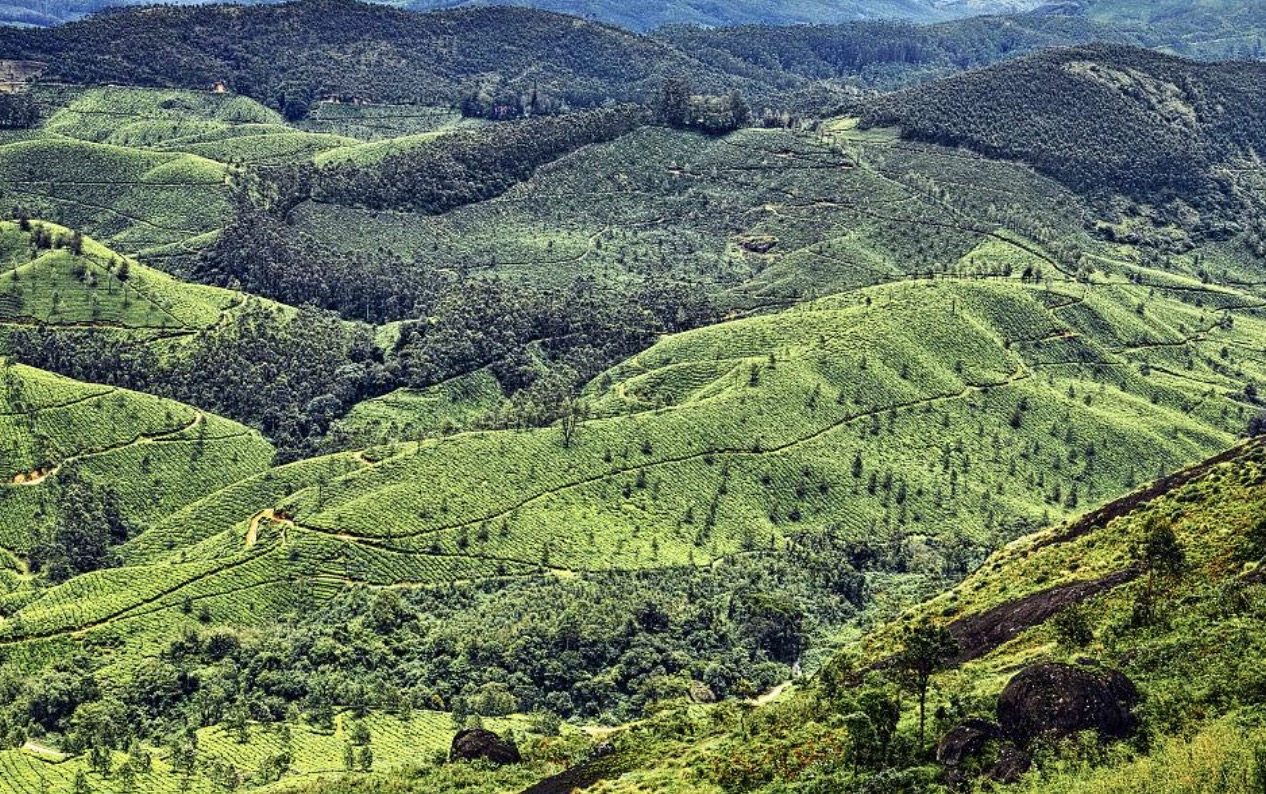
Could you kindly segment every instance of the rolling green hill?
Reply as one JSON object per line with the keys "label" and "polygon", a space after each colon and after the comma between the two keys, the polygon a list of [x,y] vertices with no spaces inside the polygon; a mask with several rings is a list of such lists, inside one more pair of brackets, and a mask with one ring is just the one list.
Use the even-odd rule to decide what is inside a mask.
{"label": "rolling green hill", "polygon": [[41,325],[47,328],[100,328],[160,337],[194,333],[222,322],[229,311],[240,306],[244,297],[224,290],[179,282],[170,276],[123,257],[90,238],[80,238],[76,244],[72,230],[42,221],[28,222],[25,232],[17,222],[0,222],[0,262],[4,262],[3,298],[0,302],[0,325]]}
{"label": "rolling green hill", "polygon": [[[82,571],[112,553],[108,548],[148,528],[172,510],[268,466],[273,447],[258,434],[235,423],[171,401],[111,387],[81,383],[5,361],[5,405],[2,420],[4,478],[0,509],[3,544],[8,550],[34,562],[38,569],[57,569],[61,578]],[[18,561],[17,570],[25,574],[26,563]]]}
{"label": "rolling green hill", "polygon": [[96,237],[133,252],[179,247],[219,228],[231,211],[225,184],[225,169],[221,164],[193,155],[149,151],[88,142],[49,135],[0,145],[0,171],[5,199],[29,207],[35,215],[54,218],[71,227],[91,229]]}
{"label": "rolling green hill", "polygon": [[[732,707],[678,706],[616,738],[622,760],[578,771],[577,779],[609,778],[593,788],[605,792],[818,791],[884,783],[937,791],[938,769],[928,755],[910,751],[915,725],[910,700],[895,708],[890,752],[904,758],[902,774],[872,772],[864,748],[874,738],[863,730],[880,711],[875,704],[899,695],[890,661],[913,625],[943,625],[958,644],[958,656],[934,677],[930,699],[936,729],[944,731],[965,718],[994,719],[994,702],[1016,671],[1038,664],[1068,663],[1086,670],[1118,669],[1130,677],[1141,693],[1138,738],[1116,745],[1101,745],[1092,735],[1039,746],[1035,768],[1012,789],[1025,792],[1252,792],[1265,771],[1259,749],[1264,737],[1256,660],[1261,656],[1262,586],[1263,445],[1259,439],[1190,469],[1180,471],[1086,519],[1064,524],[1010,544],[960,585],[887,624],[789,696],[744,716]],[[1157,537],[1169,538],[1170,558],[1182,562],[1150,574],[1143,551]],[[398,790],[411,791],[406,777],[398,779]]]}
{"label": "rolling green hill", "polygon": [[[667,24],[731,25],[741,23],[786,24],[832,22],[848,19],[889,18],[936,19],[951,15],[992,12],[1020,7],[1025,1],[990,0],[955,3],[935,3],[924,0],[849,0],[845,2],[829,2],[825,0],[799,0],[777,3],[760,0],[742,0],[719,6],[696,0],[678,0],[666,3],[641,2],[618,4],[603,0],[504,0],[501,4],[534,7],[602,21],[635,30],[646,30]],[[37,4],[16,0],[0,9],[0,21],[12,24],[47,25],[74,20],[104,8],[138,4],[130,1],[94,0],[62,0]],[[387,4],[419,10],[451,8],[466,4],[461,0],[384,0]]]}
{"label": "rolling green hill", "polygon": [[[1164,776],[1194,736],[1192,770],[1224,765],[1245,793],[1259,736],[1256,660],[1260,440],[1243,441],[1266,423],[1266,227],[1261,222],[1259,65],[1194,62],[1111,44],[1047,51],[895,94],[865,97],[863,86],[904,84],[1103,31],[1092,7],[918,29],[894,22],[778,31],[669,29],[650,37],[527,8],[461,8],[427,15],[336,0],[258,6],[160,7],[116,12],[50,31],[0,31],[0,54],[49,59],[48,81],[8,103],[0,138],[0,193],[14,206],[0,241],[0,790],[270,792],[553,791],[598,781],[593,791],[927,791],[939,781],[905,677],[912,627],[944,627],[956,644],[931,670],[930,732],[990,713],[1012,672],[1037,660],[1121,667],[1145,689],[1142,739],[1036,748],[1031,790],[1117,789]],[[440,761],[454,730],[483,724],[513,735],[525,763],[502,769]],[[807,92],[848,101],[822,118],[796,115]],[[741,128],[725,134],[689,114],[728,115]],[[1212,653],[1219,670],[1196,671],[1199,654]]]}
{"label": "rolling green hill", "polygon": [[[449,622],[488,630],[441,592],[480,579],[541,589],[554,577],[583,580],[660,570],[724,571],[747,556],[794,559],[813,544],[846,540],[872,590],[862,601],[880,616],[949,579],[996,545],[1129,490],[1151,476],[1222,449],[1257,411],[1243,384],[1263,377],[1253,341],[1261,336],[1255,298],[1195,283],[1147,286],[1101,277],[1094,283],[949,278],[874,287],[764,317],[745,319],[671,337],[593,382],[587,395],[593,417],[568,434],[561,428],[473,433],[299,463],[249,478],[173,512],[118,549],[128,567],[80,576],[23,604],[0,629],[0,645],[9,659],[27,666],[81,643],[112,650],[97,654],[99,673],[127,692],[136,655],[154,654],[200,620],[247,630],[293,610],[321,616],[338,607],[349,583],[434,593]],[[521,708],[537,708],[552,686],[545,679],[514,687]],[[449,704],[456,693],[437,669],[429,672]],[[688,682],[702,667],[667,671]]]}
{"label": "rolling green hill", "polygon": [[[1126,268],[1142,261],[1192,277],[1209,276],[1245,283],[1258,281],[1257,233],[1244,228],[1228,240],[1204,232],[1205,226],[1233,228],[1234,216],[1210,207],[1196,224],[1166,224],[1164,214],[1105,213],[1092,201],[1024,166],[945,147],[903,141],[889,129],[861,130],[848,118],[825,122],[818,134],[749,129],[719,139],[648,126],[608,143],[590,146],[546,166],[491,200],[468,204],[441,214],[372,210],[321,200],[299,201],[272,234],[254,230],[215,266],[219,284],[231,277],[284,301],[317,299],[354,317],[360,294],[325,296],[267,291],[276,280],[255,272],[254,262],[276,261],[277,254],[242,256],[244,247],[270,241],[262,250],[291,250],[305,262],[329,262],[320,268],[331,280],[346,272],[358,253],[373,248],[390,252],[414,282],[398,278],[382,288],[373,309],[412,305],[425,294],[424,279],[438,273],[476,274],[555,288],[585,276],[604,284],[675,283],[703,292],[724,310],[782,306],[800,299],[921,274],[1044,271]],[[976,250],[1011,251],[1012,256],[975,257]],[[1103,218],[1103,233],[1088,227],[1086,218]]]}
{"label": "rolling green hill", "polygon": [[[535,90],[539,99],[574,106],[595,106],[607,100],[640,100],[650,95],[664,77],[686,72],[701,87],[718,91],[736,82],[667,45],[614,28],[541,11],[502,7],[477,7],[423,14],[344,0],[323,0],[238,8],[223,6],[180,6],[105,14],[77,23],[45,29],[0,29],[0,56],[46,61],[45,77],[73,83],[118,83],[209,90],[216,81],[299,119],[321,98],[333,95],[383,102],[452,105],[484,93],[506,106]],[[342,57],[353,50],[361,57]]]}

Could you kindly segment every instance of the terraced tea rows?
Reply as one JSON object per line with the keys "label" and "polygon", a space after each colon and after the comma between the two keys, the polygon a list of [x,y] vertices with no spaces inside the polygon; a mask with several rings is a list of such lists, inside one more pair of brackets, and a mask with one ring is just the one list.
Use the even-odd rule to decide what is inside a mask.
{"label": "terraced tea rows", "polygon": [[[268,781],[254,777],[269,761],[285,751],[292,757],[288,782],[343,772],[344,747],[349,743],[350,724],[360,721],[369,732],[374,768],[380,772],[409,766],[446,754],[452,734],[450,714],[416,709],[406,718],[375,712],[358,721],[351,712],[337,714],[332,730],[318,730],[303,723],[266,726],[249,724],[243,737],[219,727],[198,730],[198,753],[201,761],[229,763],[237,773],[258,785]],[[86,771],[88,784],[96,790],[107,790],[118,781],[90,771],[81,759],[70,759],[33,741],[22,748],[0,750],[0,778],[15,794],[38,794],[45,791],[70,790],[79,771]],[[151,769],[135,776],[135,787],[157,794],[209,794],[223,790],[204,776],[188,776],[173,766],[167,751],[160,748],[145,748],[151,757]],[[488,719],[487,725],[492,730],[525,732],[528,721],[520,717]],[[121,751],[112,754],[112,767],[116,769],[130,757]]]}
{"label": "terraced tea rows", "polygon": [[[1254,413],[1242,383],[1266,376],[1255,298],[1212,288],[1204,298],[1230,308],[1213,310],[1126,282],[1035,286],[1013,280],[908,282],[830,298],[787,311],[670,337],[594,382],[588,396],[595,414],[565,447],[559,430],[479,432],[403,445],[371,458],[355,455],[308,461],[255,477],[189,505],[129,544],[124,554],[166,572],[160,596],[144,596],[107,575],[94,579],[104,610],[80,616],[57,605],[75,591],[52,591],[16,613],[33,644],[14,631],[9,638],[37,654],[40,643],[71,634],[108,632],[136,650],[173,629],[188,598],[228,620],[250,622],[275,609],[327,597],[345,583],[430,584],[537,573],[699,565],[754,549],[777,549],[828,527],[849,537],[899,545],[915,573],[938,573],[948,544],[957,536],[985,548],[1130,489],[1135,483],[1226,446]],[[1191,361],[1171,362],[1175,349]]]}
{"label": "terraced tea rows", "polygon": [[0,488],[0,545],[26,553],[36,535],[57,520],[59,514],[60,482],[68,471],[111,493],[122,518],[141,530],[176,508],[267,467],[273,448],[262,437],[242,426],[171,401],[126,390],[80,383],[21,365],[4,362],[2,411],[0,416],[0,460],[6,468]]}

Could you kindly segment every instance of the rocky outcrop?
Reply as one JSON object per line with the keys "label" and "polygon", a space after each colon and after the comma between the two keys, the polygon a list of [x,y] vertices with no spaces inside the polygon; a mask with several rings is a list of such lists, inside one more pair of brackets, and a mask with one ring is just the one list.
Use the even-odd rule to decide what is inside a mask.
{"label": "rocky outcrop", "polygon": [[954,621],[948,627],[960,650],[953,661],[958,664],[983,656],[1033,627],[1041,624],[1065,608],[1081,603],[1094,596],[1111,590],[1137,578],[1140,572],[1136,566],[1096,579],[1070,583],[1039,592]]}
{"label": "rocky outcrop", "polygon": [[999,697],[996,722],[977,718],[966,720],[945,733],[937,746],[937,761],[943,765],[943,781],[952,787],[967,789],[977,778],[986,777],[1000,783],[1017,783],[1033,766],[1028,751],[1036,741],[1062,738],[1077,732],[1094,730],[1104,739],[1125,738],[1134,732],[1137,722],[1131,711],[1140,698],[1134,684],[1121,672],[1053,663],[1043,663],[1026,668],[1011,679]]}
{"label": "rocky outcrop", "polygon": [[997,756],[987,773],[988,777],[997,782],[1005,784],[1012,784],[1020,782],[1021,778],[1032,768],[1032,759],[1029,755],[1010,743],[1000,746]]}
{"label": "rocky outcrop", "polygon": [[450,761],[463,761],[486,760],[499,765],[516,764],[522,761],[518,748],[504,740],[494,732],[479,728],[461,730],[454,738],[450,752]]}
{"label": "rocky outcrop", "polygon": [[1009,783],[1017,782],[1031,767],[1031,760],[1025,752],[1006,739],[1002,726],[989,720],[975,718],[969,719],[949,730],[941,739],[937,748],[937,759],[943,766],[942,781],[954,789],[970,789],[974,779],[984,776],[998,782]]}
{"label": "rocky outcrop", "polygon": [[997,724],[984,719],[972,718],[954,727],[943,736],[938,744],[936,756],[938,762],[948,767],[960,767],[967,761],[983,752],[987,743],[1000,737],[1002,728]]}
{"label": "rocky outcrop", "polygon": [[1129,678],[1119,672],[1095,670],[1063,664],[1043,663],[1026,668],[1012,678],[999,697],[997,712],[1004,734],[1022,746],[1044,738],[1058,739],[1080,731],[1094,730],[1104,739],[1125,738],[1132,734],[1138,725],[1132,711],[1139,698],[1137,690]]}

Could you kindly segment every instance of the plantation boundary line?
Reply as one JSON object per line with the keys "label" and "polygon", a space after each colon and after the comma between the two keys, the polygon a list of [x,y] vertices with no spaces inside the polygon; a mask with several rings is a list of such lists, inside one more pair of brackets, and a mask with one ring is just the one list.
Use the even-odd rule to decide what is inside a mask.
{"label": "plantation boundary line", "polygon": [[411,535],[398,535],[379,538],[371,536],[362,536],[325,528],[290,521],[289,525],[297,529],[386,552],[411,557],[424,557],[444,559],[456,559],[517,564],[536,569],[544,569],[554,573],[563,573],[590,572],[583,568],[569,568],[547,565],[538,560],[526,560],[515,557],[425,550],[393,545],[389,542],[395,538],[412,537],[422,533]]}
{"label": "plantation boundary line", "polygon": [[161,232],[175,233],[192,237],[200,236],[208,233],[208,230],[197,231],[164,226],[142,218],[126,214],[115,208],[80,200],[65,198],[55,194],[29,190],[17,189],[15,193],[41,198],[48,201],[111,213],[129,222],[151,227]]}
{"label": "plantation boundary line", "polygon": [[[189,586],[208,578],[256,560],[262,559],[276,551],[280,547],[275,547],[260,554],[233,560],[191,577],[180,583],[146,598],[132,603],[102,618],[70,628],[61,628],[20,637],[0,639],[0,647],[89,631],[120,619],[139,616],[128,614],[176,593]],[[39,604],[38,599],[30,605]]]}
{"label": "plantation boundary line", "polygon": [[[502,518],[530,504],[572,489],[582,487],[643,469],[650,469],[698,459],[708,455],[739,457],[779,454],[816,440],[846,425],[893,411],[904,411],[931,404],[960,399],[970,394],[990,389],[1005,387],[1029,376],[1022,362],[1017,362],[1017,371],[1002,381],[986,384],[968,384],[960,392],[933,396],[848,415],[807,435],[775,447],[758,451],[747,448],[716,448],[652,461],[640,466],[612,470],[534,494],[499,512],[454,524],[382,536],[382,540],[417,537],[464,528]],[[299,524],[299,527],[369,544],[377,541],[380,537],[358,535],[329,528],[321,528]]]}
{"label": "plantation boundary line", "polygon": [[151,334],[147,342],[191,336],[197,333],[197,329],[175,328],[164,326],[138,325],[131,326],[111,321],[73,322],[66,323],[29,317],[11,317],[0,321],[0,326],[31,327],[49,327],[61,330],[94,330],[107,329],[121,331],[131,331]]}
{"label": "plantation boundary line", "polygon": [[41,180],[31,180],[7,179],[4,184],[11,185],[42,186],[95,187],[148,187],[171,188],[191,188],[222,187],[222,182],[157,182],[126,180],[101,181]]}
{"label": "plantation boundary line", "polygon": [[[46,471],[33,478],[20,483],[12,483],[17,485],[28,486],[36,485],[55,475],[63,466],[88,458],[109,454],[144,443],[167,441],[192,441],[196,440],[166,438],[191,430],[205,419],[203,412],[195,410],[195,415],[192,421],[180,427],[155,434],[141,433],[124,443],[76,453],[66,457]],[[234,436],[217,437],[209,440],[217,440],[245,435],[238,434]]]}
{"label": "plantation boundary line", "polygon": [[107,387],[104,391],[88,395],[62,403],[50,404],[34,408],[24,411],[8,411],[0,412],[0,416],[25,416],[31,414],[71,407],[75,405],[108,396],[120,390],[117,387]]}

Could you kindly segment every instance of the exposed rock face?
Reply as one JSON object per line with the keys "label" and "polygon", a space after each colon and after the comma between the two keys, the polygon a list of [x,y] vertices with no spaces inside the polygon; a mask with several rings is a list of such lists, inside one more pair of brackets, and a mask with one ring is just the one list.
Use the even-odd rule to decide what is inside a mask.
{"label": "exposed rock face", "polygon": [[1013,677],[999,697],[998,719],[1006,736],[1024,746],[1039,738],[1060,738],[1079,731],[1096,730],[1103,738],[1126,738],[1138,727],[1131,710],[1138,701],[1138,691],[1127,677],[1116,671],[1092,670],[1061,664],[1045,663],[1028,667]]}
{"label": "exposed rock face", "polygon": [[1025,750],[1036,740],[1046,738],[1058,739],[1079,731],[1095,730],[1104,738],[1125,738],[1135,730],[1137,724],[1131,710],[1138,700],[1138,693],[1133,683],[1119,672],[1060,664],[1046,663],[1032,666],[1015,675],[999,697],[997,723],[977,718],[969,719],[949,730],[941,739],[937,748],[937,759],[944,767],[942,780],[950,787],[967,789],[978,778],[983,776],[1000,783],[1016,783],[1032,768],[1032,759]]}
{"label": "exposed rock face", "polygon": [[450,760],[459,761],[487,760],[499,765],[516,764],[522,761],[518,748],[501,739],[496,733],[483,729],[475,728],[459,731],[453,740],[450,753]]}
{"label": "exposed rock face", "polygon": [[702,682],[696,681],[692,681],[689,690],[690,699],[697,703],[715,703],[717,699],[712,689]]}
{"label": "exposed rock face", "polygon": [[1030,756],[1012,744],[1005,744],[1000,747],[993,765],[986,774],[995,781],[1005,784],[1019,783],[1021,779],[1032,767],[1032,760]]}
{"label": "exposed rock face", "polygon": [[978,755],[984,750],[987,743],[1001,735],[1001,727],[995,723],[984,719],[972,718],[949,730],[941,739],[937,748],[937,761],[948,767],[960,767],[966,759]]}
{"label": "exposed rock face", "polygon": [[973,781],[982,776],[1003,783],[1015,783],[1031,768],[1031,760],[1027,754],[1005,739],[1002,727],[996,723],[973,717],[954,727],[943,736],[937,748],[937,759],[943,766],[942,782],[954,789],[970,790]]}

